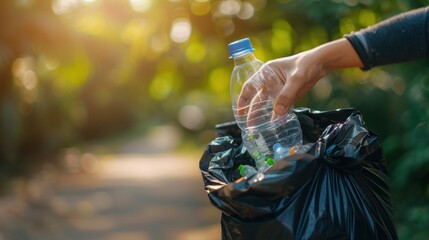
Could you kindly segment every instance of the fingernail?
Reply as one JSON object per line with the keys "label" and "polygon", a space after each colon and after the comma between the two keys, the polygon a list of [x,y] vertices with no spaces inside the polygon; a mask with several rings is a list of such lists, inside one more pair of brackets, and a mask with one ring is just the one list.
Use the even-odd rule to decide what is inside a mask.
{"label": "fingernail", "polygon": [[286,109],[284,105],[276,104],[278,105],[276,105],[274,110],[276,114],[283,115],[286,111]]}

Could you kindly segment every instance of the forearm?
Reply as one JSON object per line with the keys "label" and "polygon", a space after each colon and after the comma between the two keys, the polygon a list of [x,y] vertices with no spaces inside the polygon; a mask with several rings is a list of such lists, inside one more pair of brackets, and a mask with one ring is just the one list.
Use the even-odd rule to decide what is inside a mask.
{"label": "forearm", "polygon": [[276,77],[285,84],[277,96],[274,110],[276,114],[281,115],[285,114],[288,109],[292,106],[294,101],[305,94],[329,71],[335,69],[351,67],[362,67],[363,65],[355,50],[347,40],[343,38],[322,45],[313,49],[290,56],[269,61],[265,66],[275,73]]}
{"label": "forearm", "polygon": [[318,61],[323,67],[326,72],[330,71],[334,69],[345,68],[357,67],[362,68],[363,64],[361,60],[353,47],[347,39],[343,38],[322,45],[312,50],[312,54]]}

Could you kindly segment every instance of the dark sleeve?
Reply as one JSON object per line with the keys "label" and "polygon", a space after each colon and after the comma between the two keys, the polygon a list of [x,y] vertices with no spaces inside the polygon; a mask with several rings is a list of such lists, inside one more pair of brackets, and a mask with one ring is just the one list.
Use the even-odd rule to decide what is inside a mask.
{"label": "dark sleeve", "polygon": [[367,70],[373,67],[383,65],[421,59],[429,57],[429,7],[425,7],[398,15],[381,22],[375,25],[354,33],[345,36],[353,46],[362,61],[364,65],[363,70]]}

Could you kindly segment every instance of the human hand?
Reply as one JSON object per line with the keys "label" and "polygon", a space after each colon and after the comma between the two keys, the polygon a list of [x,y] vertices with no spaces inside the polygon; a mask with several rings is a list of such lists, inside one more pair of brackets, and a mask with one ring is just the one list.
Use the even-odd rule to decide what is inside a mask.
{"label": "human hand", "polygon": [[272,60],[264,64],[258,72],[249,79],[243,87],[238,100],[238,114],[248,114],[248,119],[253,119],[259,114],[258,109],[263,106],[268,98],[275,99],[274,108],[274,114],[280,115],[284,115],[298,98],[301,97],[310,90],[319,79],[323,77],[326,71],[321,63],[313,55],[312,51],[307,51],[291,56]]}
{"label": "human hand", "polygon": [[248,114],[248,119],[253,119],[258,113],[255,106],[260,106],[269,97],[275,98],[273,118],[277,115],[284,115],[290,108],[296,100],[304,95],[329,71],[336,68],[353,67],[362,67],[363,65],[360,59],[349,42],[345,39],[340,39],[289,57],[280,58],[270,61],[263,65],[256,74],[249,79],[243,87],[240,95],[238,99],[238,114]]}

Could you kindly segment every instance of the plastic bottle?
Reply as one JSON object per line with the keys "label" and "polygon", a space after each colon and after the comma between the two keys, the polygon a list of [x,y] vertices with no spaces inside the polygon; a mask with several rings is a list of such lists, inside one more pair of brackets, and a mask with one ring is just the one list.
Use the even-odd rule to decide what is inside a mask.
{"label": "plastic bottle", "polygon": [[239,165],[238,169],[241,176],[249,178],[250,177],[256,174],[257,174],[257,178],[259,178],[261,174],[265,173],[275,162],[272,158],[267,158],[263,163],[257,170],[253,167],[249,165]]}
{"label": "plastic bottle", "polygon": [[253,167],[249,165],[239,165],[238,169],[241,176],[245,177],[249,177],[259,172]]}
{"label": "plastic bottle", "polygon": [[258,169],[258,173],[263,173],[267,171],[270,167],[274,165],[275,161],[271,158],[267,158],[263,163],[261,167]]}
{"label": "plastic bottle", "polygon": [[261,165],[258,169],[255,179],[257,181],[264,179],[265,174],[264,173],[270,168],[274,165],[275,161],[271,158],[270,157],[263,161]]}
{"label": "plastic bottle", "polygon": [[281,144],[277,143],[273,145],[274,155],[273,157],[275,162],[286,157],[290,155],[299,154],[301,154],[307,152],[310,148],[310,146],[308,145],[298,145],[290,147],[283,147]]}
{"label": "plastic bottle", "polygon": [[[254,50],[249,39],[245,38],[231,43],[228,46],[230,56],[234,61],[234,68],[232,72],[230,86],[232,108],[236,122],[242,131],[242,137],[244,145],[252,157],[256,162],[257,167],[260,168],[268,157],[273,157],[273,145],[279,143],[283,146],[290,147],[302,144],[302,133],[299,121],[291,108],[286,115],[273,117],[273,104],[279,92],[282,88],[283,84],[270,68],[264,66],[264,71],[258,71],[264,64],[253,55]],[[238,100],[244,85],[250,83],[254,90],[251,94],[252,99],[250,99],[238,109]],[[265,83],[268,79],[270,83]]]}

